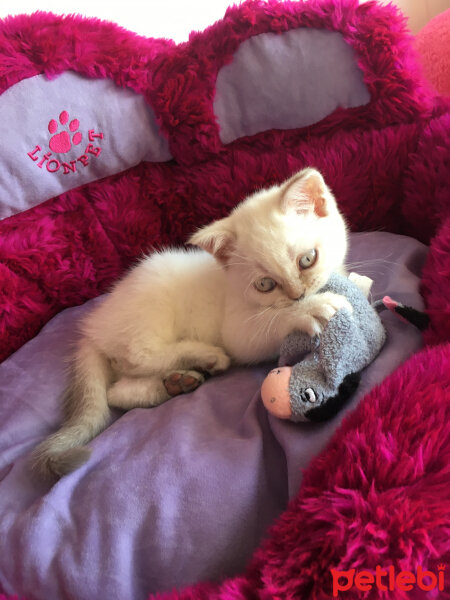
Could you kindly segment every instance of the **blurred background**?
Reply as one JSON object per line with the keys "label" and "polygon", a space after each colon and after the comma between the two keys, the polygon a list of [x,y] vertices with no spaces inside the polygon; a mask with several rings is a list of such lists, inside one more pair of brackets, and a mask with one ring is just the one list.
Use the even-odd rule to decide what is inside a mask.
{"label": "blurred background", "polygon": [[[148,37],[169,37],[177,42],[186,41],[190,32],[194,30],[201,30],[223,17],[226,9],[229,5],[234,4],[233,0],[75,0],[16,0],[12,3],[4,1],[0,2],[0,18],[15,14],[35,12],[36,10],[49,11],[59,14],[68,14],[75,13],[99,18],[115,22],[128,29]],[[393,0],[394,4],[398,5],[408,18],[410,28],[415,34],[433,17],[450,7],[450,0]],[[387,3],[389,0],[380,0]]]}

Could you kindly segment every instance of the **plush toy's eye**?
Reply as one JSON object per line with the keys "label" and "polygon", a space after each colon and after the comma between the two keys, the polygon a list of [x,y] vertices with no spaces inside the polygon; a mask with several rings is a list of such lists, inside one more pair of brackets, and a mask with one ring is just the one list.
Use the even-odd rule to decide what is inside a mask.
{"label": "plush toy's eye", "polygon": [[307,269],[314,265],[317,260],[317,252],[315,249],[311,249],[299,258],[299,266],[303,269]]}
{"label": "plush toy's eye", "polygon": [[275,288],[277,284],[276,283],[272,278],[268,277],[264,277],[259,279],[254,282],[254,287],[259,291],[263,293],[266,293],[271,291]]}
{"label": "plush toy's eye", "polygon": [[304,396],[305,400],[310,402],[313,403],[316,401],[316,397],[314,392],[311,388],[307,388],[304,393]]}

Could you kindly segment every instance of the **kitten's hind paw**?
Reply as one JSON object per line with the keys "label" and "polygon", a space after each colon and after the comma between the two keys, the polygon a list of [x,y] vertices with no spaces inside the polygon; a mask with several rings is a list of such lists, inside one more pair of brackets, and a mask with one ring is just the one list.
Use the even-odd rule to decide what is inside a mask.
{"label": "kitten's hind paw", "polygon": [[189,370],[191,371],[175,371],[171,373],[165,378],[163,382],[168,394],[171,396],[175,396],[181,394],[191,392],[198,388],[205,380],[204,376],[200,372]]}

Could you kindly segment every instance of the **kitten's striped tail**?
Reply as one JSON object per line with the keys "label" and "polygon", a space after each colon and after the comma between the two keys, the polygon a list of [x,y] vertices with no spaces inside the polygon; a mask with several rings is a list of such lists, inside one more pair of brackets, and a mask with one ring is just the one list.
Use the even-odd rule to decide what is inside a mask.
{"label": "kitten's striped tail", "polygon": [[83,339],[79,345],[71,369],[71,378],[67,389],[64,395],[64,418],[62,427],[36,447],[32,455],[33,468],[44,477],[54,480],[58,479],[79,467],[89,459],[90,451],[85,445],[107,426],[110,416],[110,412],[107,402],[106,392],[112,376],[111,369],[108,359],[87,339]]}

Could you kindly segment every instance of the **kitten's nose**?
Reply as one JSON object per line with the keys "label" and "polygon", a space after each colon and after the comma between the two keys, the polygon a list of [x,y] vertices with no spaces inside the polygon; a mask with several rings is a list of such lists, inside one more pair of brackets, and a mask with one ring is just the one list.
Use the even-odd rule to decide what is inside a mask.
{"label": "kitten's nose", "polygon": [[304,296],[306,290],[304,286],[297,283],[288,283],[285,288],[285,293],[289,299],[295,302],[301,300]]}
{"label": "kitten's nose", "polygon": [[305,295],[305,292],[304,292],[299,296],[295,296],[289,295],[289,298],[294,301],[299,301],[303,299]]}

